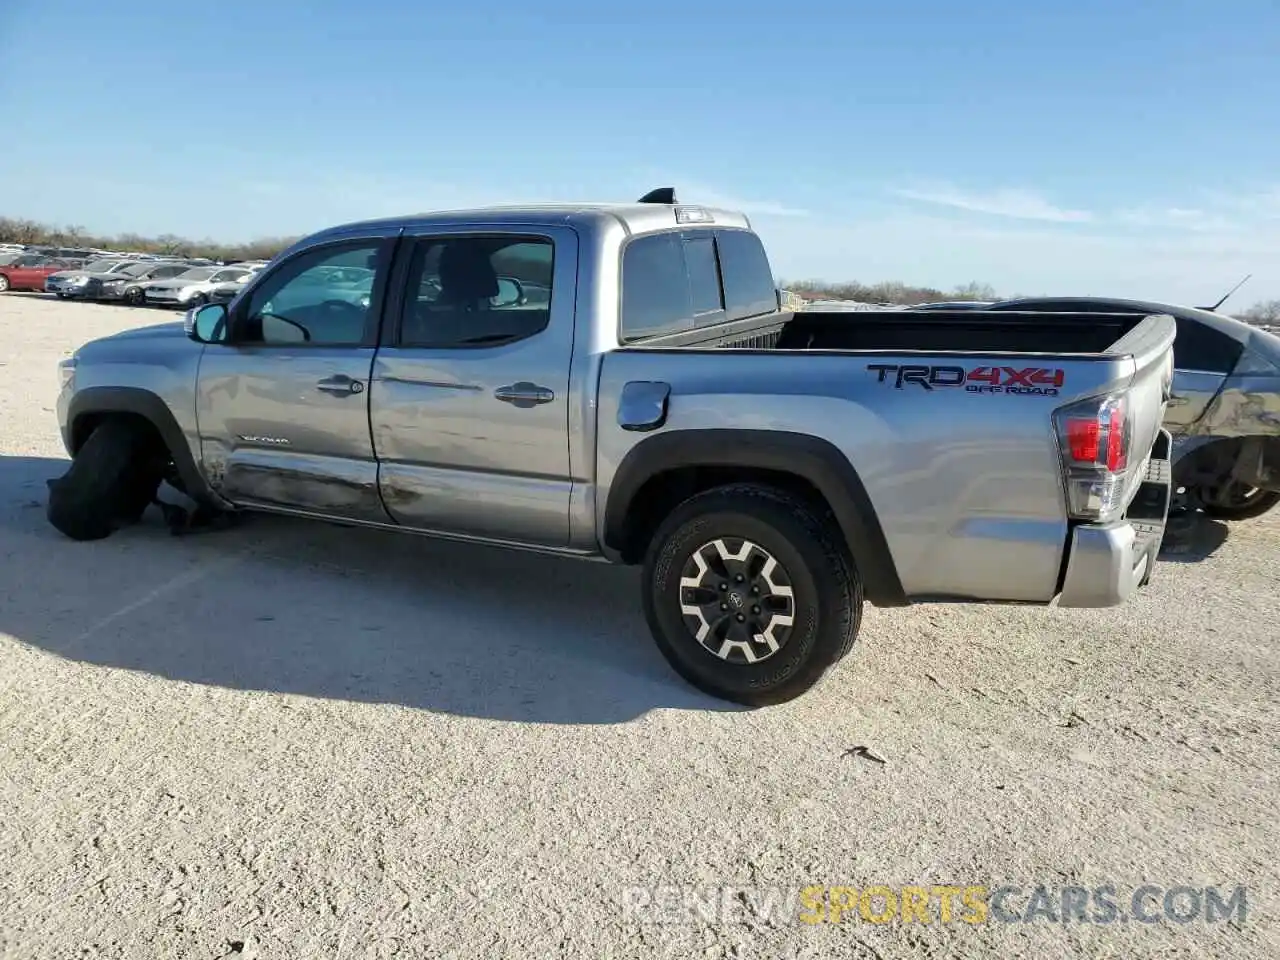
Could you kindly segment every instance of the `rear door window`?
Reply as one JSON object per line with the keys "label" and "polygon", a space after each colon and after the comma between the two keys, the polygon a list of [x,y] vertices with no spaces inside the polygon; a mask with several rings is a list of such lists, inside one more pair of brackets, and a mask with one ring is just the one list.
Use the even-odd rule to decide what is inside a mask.
{"label": "rear door window", "polygon": [[1174,347],[1174,363],[1177,370],[1200,371],[1226,375],[1234,369],[1243,350],[1243,344],[1206,325],[1187,318],[1176,318],[1177,332]]}

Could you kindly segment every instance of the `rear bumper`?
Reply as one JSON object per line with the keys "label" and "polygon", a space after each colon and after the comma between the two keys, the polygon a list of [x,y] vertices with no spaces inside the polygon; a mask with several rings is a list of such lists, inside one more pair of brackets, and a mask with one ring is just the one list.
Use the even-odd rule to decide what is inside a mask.
{"label": "rear bumper", "polygon": [[1170,463],[1171,439],[1168,430],[1161,430],[1153,449],[1145,477],[1123,520],[1107,524],[1081,524],[1072,530],[1063,582],[1057,605],[1063,607],[1097,608],[1121,605],[1134,591],[1148,584],[1156,563],[1164,533],[1172,488]]}

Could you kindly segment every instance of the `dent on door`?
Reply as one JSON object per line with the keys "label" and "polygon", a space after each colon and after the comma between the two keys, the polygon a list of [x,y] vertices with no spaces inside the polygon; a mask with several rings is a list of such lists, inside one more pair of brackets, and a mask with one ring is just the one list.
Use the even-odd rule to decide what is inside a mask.
{"label": "dent on door", "polygon": [[201,451],[213,489],[234,503],[296,509],[329,516],[380,522],[388,521],[377,487],[377,470],[368,429],[366,380],[347,371],[368,370],[372,350],[302,354],[282,349],[265,356],[227,356],[211,363],[208,353],[201,369]]}
{"label": "dent on door", "polygon": [[1165,424],[1174,435],[1187,433],[1202,417],[1223,385],[1224,375],[1200,371],[1176,370],[1174,374],[1171,393],[1166,409]]}
{"label": "dent on door", "polygon": [[1188,433],[1197,436],[1243,437],[1248,436],[1280,436],[1280,377],[1242,377],[1232,376],[1198,421],[1194,423]]}

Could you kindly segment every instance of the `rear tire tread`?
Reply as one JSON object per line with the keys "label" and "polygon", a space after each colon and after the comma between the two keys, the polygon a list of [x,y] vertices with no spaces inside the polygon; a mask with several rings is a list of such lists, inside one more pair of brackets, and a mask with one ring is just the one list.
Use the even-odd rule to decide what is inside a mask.
{"label": "rear tire tread", "polygon": [[[862,583],[834,516],[829,511],[817,512],[803,499],[774,488],[748,483],[720,487],[695,495],[675,508],[659,527],[649,545],[644,566],[643,590],[646,616],[657,645],[673,668],[690,683],[713,696],[754,707],[779,704],[797,697],[818,683],[833,665],[849,655],[856,643],[864,600]],[[807,573],[818,585],[817,607],[822,611],[812,649],[791,674],[776,684],[744,689],[721,684],[690,668],[681,655],[681,649],[696,642],[688,636],[668,637],[657,612],[657,603],[670,600],[656,595],[661,588],[659,578],[675,563],[683,564],[683,560],[672,555],[681,548],[681,532],[703,515],[736,514],[771,527],[804,561]]]}

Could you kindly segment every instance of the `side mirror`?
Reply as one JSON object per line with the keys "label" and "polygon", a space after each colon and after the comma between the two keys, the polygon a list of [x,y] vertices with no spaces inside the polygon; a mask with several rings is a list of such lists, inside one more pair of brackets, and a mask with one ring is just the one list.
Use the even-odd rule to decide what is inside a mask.
{"label": "side mirror", "polygon": [[200,343],[210,344],[225,341],[227,334],[227,323],[228,315],[226,306],[220,302],[201,306],[188,311],[184,319],[184,327],[189,338]]}

